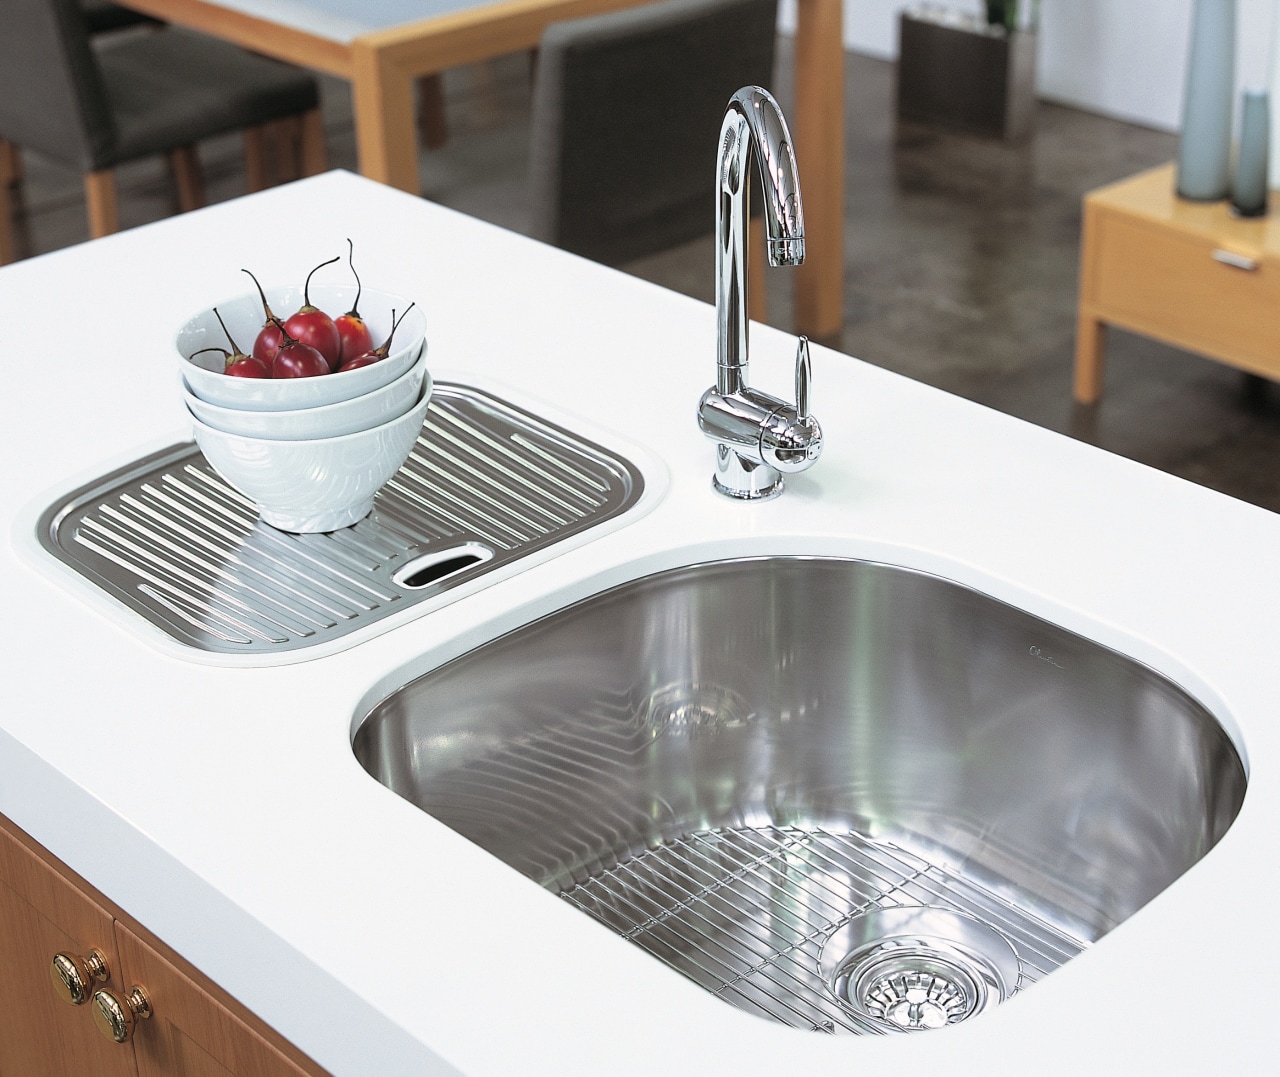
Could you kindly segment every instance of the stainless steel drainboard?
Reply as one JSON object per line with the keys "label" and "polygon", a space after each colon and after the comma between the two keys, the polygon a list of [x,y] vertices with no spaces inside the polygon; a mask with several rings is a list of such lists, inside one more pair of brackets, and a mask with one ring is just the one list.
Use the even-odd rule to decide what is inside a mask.
{"label": "stainless steel drainboard", "polygon": [[355,525],[327,534],[293,535],[263,524],[251,503],[219,477],[192,443],[177,444],[85,486],[48,509],[39,520],[39,539],[46,550],[176,640],[203,651],[247,655],[295,651],[339,638],[626,511],[641,495],[644,480],[635,465],[597,445],[473,387],[437,383],[417,445],[407,462],[376,497],[372,513]]}
{"label": "stainless steel drainboard", "polygon": [[923,907],[952,911],[996,929],[1017,957],[1017,983],[1007,985],[1009,995],[1026,987],[1078,954],[1087,944],[984,888],[895,845],[851,833],[766,827],[694,832],[625,860],[560,893],[566,900],[735,1006],[794,1027],[838,1034],[883,1034],[897,1029],[856,1011],[836,998],[820,969],[824,941],[843,925],[872,910]]}

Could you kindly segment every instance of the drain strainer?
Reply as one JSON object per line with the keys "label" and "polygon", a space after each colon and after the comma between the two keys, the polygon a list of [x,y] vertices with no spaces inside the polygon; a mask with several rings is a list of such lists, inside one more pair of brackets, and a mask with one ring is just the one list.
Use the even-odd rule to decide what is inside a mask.
{"label": "drain strainer", "polygon": [[1010,943],[999,932],[972,918],[944,910],[921,906],[877,910],[854,918],[827,938],[821,953],[821,972],[830,992],[847,1008],[895,1030],[916,1031],[958,1023],[1005,999],[1018,987],[1019,963]]}
{"label": "drain strainer", "polygon": [[850,994],[861,1002],[863,1010],[870,1015],[906,1030],[935,1028],[965,1019],[977,1009],[984,996],[982,984],[956,962],[944,959],[935,952],[909,950],[903,953],[875,953],[849,984]]}

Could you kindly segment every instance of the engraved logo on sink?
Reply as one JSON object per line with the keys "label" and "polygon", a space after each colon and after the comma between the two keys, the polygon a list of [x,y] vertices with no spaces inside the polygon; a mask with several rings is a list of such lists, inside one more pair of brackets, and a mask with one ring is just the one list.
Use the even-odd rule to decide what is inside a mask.
{"label": "engraved logo on sink", "polygon": [[741,728],[757,717],[739,694],[721,685],[690,686],[686,685],[673,685],[658,690],[650,697],[644,724],[647,731],[654,739],[665,735],[690,737],[711,736],[730,729]]}
{"label": "engraved logo on sink", "polygon": [[1040,660],[1048,663],[1060,669],[1066,668],[1052,656],[1045,654],[1039,646],[1033,645],[1029,648],[1029,654],[1034,657]]}

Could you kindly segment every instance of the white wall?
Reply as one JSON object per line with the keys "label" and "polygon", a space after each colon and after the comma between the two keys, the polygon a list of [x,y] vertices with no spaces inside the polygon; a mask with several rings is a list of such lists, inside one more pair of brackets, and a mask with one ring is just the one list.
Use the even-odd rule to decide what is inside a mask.
{"label": "white wall", "polygon": [[[1166,130],[1179,128],[1193,0],[1042,0],[1038,61],[1038,86],[1041,97]],[[844,0],[844,38],[847,49],[887,59],[897,57],[898,11],[912,5],[902,0]],[[1237,80],[1242,85],[1267,86],[1270,80],[1270,55],[1273,23],[1280,0],[1238,0]],[[985,9],[981,0],[939,0],[955,10],[979,12]],[[784,30],[794,27],[794,0],[785,0],[780,20]]]}
{"label": "white wall", "polygon": [[[1182,97],[1192,18],[1193,0],[1043,0],[1038,63],[1038,83],[1041,96],[1167,130],[1177,130],[1181,122]],[[1237,86],[1267,86],[1270,74],[1270,47],[1276,0],[1237,0]]]}
{"label": "white wall", "polygon": [[1182,91],[1190,33],[1192,0],[1049,0],[1042,4],[1037,71],[1038,91],[1042,97],[1167,130],[1176,130],[1181,122]]}

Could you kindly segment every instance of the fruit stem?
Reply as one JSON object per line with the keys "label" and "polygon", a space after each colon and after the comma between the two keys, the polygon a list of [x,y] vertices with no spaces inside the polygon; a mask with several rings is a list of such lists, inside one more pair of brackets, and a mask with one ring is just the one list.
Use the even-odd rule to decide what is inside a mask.
{"label": "fruit stem", "polygon": [[231,346],[233,355],[237,357],[243,355],[238,346],[231,336],[221,316],[216,307],[213,311]]}
{"label": "fruit stem", "polygon": [[377,350],[380,355],[384,358],[389,354],[390,346],[395,333],[399,325],[416,304],[412,302],[397,319],[394,308],[392,311],[393,324],[387,339]]}
{"label": "fruit stem", "polygon": [[255,284],[259,293],[264,309],[266,322],[273,323],[282,329],[283,324],[279,318],[272,312],[268,304],[263,290],[255,275],[247,269],[242,268],[242,271],[249,275]]}
{"label": "fruit stem", "polygon": [[353,256],[353,245],[352,241],[348,236],[347,240],[349,247],[349,266],[357,282],[357,294],[351,310],[347,313],[358,318],[358,305],[362,292],[362,283],[354,267]]}
{"label": "fruit stem", "polygon": [[309,285],[311,278],[317,270],[340,260],[340,256],[335,256],[334,258],[321,263],[317,266],[308,274],[304,285],[304,306],[309,309],[312,306],[309,299]]}

